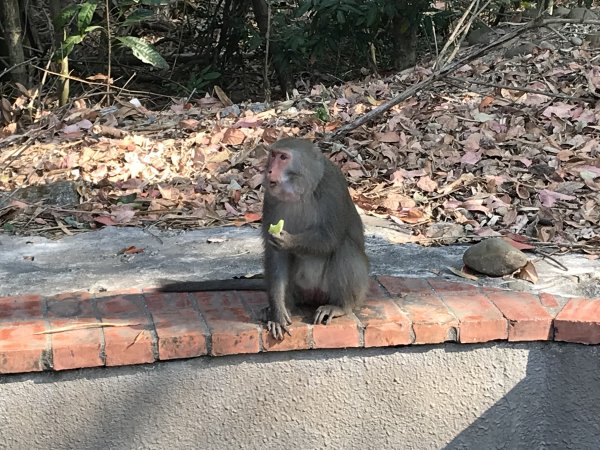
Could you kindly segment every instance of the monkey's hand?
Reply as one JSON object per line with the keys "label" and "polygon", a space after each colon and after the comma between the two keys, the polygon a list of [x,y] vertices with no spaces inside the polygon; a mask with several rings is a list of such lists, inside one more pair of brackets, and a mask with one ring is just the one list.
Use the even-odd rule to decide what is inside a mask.
{"label": "monkey's hand", "polygon": [[269,234],[268,239],[268,243],[276,249],[279,250],[291,250],[294,246],[294,242],[293,235],[289,233],[284,230],[283,229],[280,233],[276,234]]}
{"label": "monkey's hand", "polygon": [[334,305],[323,305],[318,307],[315,313],[314,320],[314,324],[323,324],[328,325],[333,318],[343,316],[347,314],[341,307]]}
{"label": "monkey's hand", "polygon": [[292,322],[288,312],[286,310],[282,312],[275,312],[269,307],[267,313],[270,317],[267,323],[267,328],[268,332],[272,335],[274,339],[281,340],[283,339],[285,333],[291,336],[291,334],[288,327]]}

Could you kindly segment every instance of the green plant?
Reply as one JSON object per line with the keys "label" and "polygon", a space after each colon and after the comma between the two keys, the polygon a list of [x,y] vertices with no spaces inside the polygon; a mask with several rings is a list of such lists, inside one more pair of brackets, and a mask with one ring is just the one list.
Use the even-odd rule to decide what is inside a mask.
{"label": "green plant", "polygon": [[[281,44],[282,51],[280,56],[283,64],[291,65],[293,69],[306,67],[307,63],[323,67],[328,71],[339,74],[358,69],[367,65],[376,70],[376,64],[389,65],[393,60],[398,48],[406,44],[403,40],[398,41],[398,25],[406,31],[420,27],[422,13],[430,8],[430,0],[400,0],[392,2],[388,0],[298,0],[298,8],[291,14],[285,11],[277,13],[273,18],[274,39]],[[375,61],[375,54],[379,60]]]}
{"label": "green plant", "polygon": [[187,83],[187,88],[191,91],[195,90],[197,91],[201,90],[212,82],[220,77],[221,73],[215,70],[213,70],[212,66],[207,66],[197,74],[195,73],[191,75]]}
{"label": "green plant", "polygon": [[[152,17],[156,13],[147,7],[154,7],[167,4],[167,0],[122,0],[118,3],[119,9],[116,22],[110,26],[114,28],[108,35],[115,36],[114,40],[124,47],[129,48],[135,57],[145,63],[161,69],[168,69],[168,63],[153,46],[142,39],[132,36],[118,36],[118,31]],[[96,30],[107,31],[106,27],[96,24],[92,24],[98,5],[97,0],[86,0],[79,4],[71,5],[64,9],[58,18],[56,26],[67,29],[73,29],[73,33],[66,36],[61,47],[61,57],[66,57],[72,52],[75,46],[83,42],[90,33]]]}

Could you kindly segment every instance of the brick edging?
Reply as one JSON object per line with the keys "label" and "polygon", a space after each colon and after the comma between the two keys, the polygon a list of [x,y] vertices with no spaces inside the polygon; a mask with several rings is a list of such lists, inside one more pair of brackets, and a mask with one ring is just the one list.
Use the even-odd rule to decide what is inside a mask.
{"label": "brick edging", "polygon": [[[0,298],[0,374],[139,364],[171,359],[294,350],[434,344],[452,341],[463,343],[480,343],[499,340],[516,341],[557,341],[590,344],[600,344],[600,301],[583,298],[568,299],[546,294],[539,295],[474,286],[466,283],[450,282],[440,278],[402,278],[379,276],[373,280],[366,303],[351,316],[336,319],[328,326],[311,324],[311,311],[307,310],[294,317],[290,335],[280,342],[272,339],[258,320],[259,312],[266,303],[265,293],[240,291],[185,293],[160,293],[153,290],[130,290],[92,295],[85,293],[66,293],[51,297],[32,295]],[[40,333],[61,330],[49,334]]]}

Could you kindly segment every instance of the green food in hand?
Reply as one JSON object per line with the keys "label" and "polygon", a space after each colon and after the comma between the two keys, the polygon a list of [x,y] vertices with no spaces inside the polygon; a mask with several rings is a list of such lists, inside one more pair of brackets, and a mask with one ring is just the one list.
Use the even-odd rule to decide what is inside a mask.
{"label": "green food in hand", "polygon": [[274,225],[275,224],[270,224],[268,231],[270,234],[275,235],[279,235],[283,229],[284,224],[284,220],[280,219],[278,223]]}

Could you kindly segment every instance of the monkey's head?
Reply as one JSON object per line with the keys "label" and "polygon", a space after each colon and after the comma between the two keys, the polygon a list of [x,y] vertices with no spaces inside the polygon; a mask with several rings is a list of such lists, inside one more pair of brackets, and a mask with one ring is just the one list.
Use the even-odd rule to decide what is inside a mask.
{"label": "monkey's head", "polygon": [[274,143],[270,148],[264,182],[264,186],[268,193],[283,202],[297,202],[307,195],[312,195],[321,180],[324,170],[324,158],[319,149],[314,144],[307,140],[295,138],[285,138]]}

